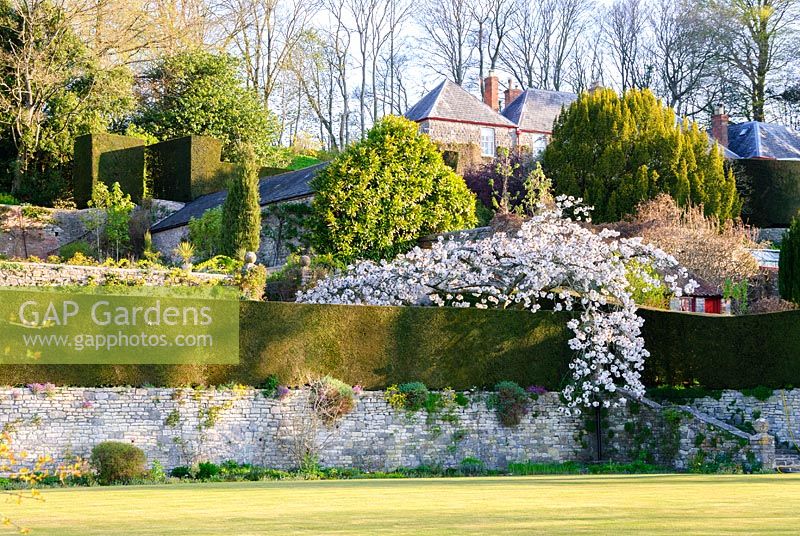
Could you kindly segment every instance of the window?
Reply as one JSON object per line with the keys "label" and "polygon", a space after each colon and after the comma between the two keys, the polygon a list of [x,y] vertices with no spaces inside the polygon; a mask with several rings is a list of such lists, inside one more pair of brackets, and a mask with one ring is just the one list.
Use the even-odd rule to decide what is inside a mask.
{"label": "window", "polygon": [[548,141],[546,136],[542,135],[537,137],[532,141],[531,152],[534,157],[540,156],[545,149],[547,145]]}
{"label": "window", "polygon": [[480,139],[482,156],[494,157],[496,149],[495,136],[495,130],[492,128],[481,128],[481,141]]}

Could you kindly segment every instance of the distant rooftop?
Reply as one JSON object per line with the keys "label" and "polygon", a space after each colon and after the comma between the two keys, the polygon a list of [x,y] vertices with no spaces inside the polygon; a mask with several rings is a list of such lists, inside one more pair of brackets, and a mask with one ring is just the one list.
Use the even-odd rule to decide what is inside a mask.
{"label": "distant rooftop", "polygon": [[751,121],[739,124],[729,124],[728,129],[728,149],[741,159],[765,159],[788,160],[800,160],[800,133],[788,127],[778,124]]}
{"label": "distant rooftop", "polygon": [[518,126],[521,130],[546,133],[552,132],[554,123],[564,106],[568,106],[579,97],[574,93],[534,89],[529,89],[524,91],[502,110],[502,115]]}
{"label": "distant rooftop", "polygon": [[426,95],[406,112],[405,117],[417,122],[427,119],[440,119],[461,122],[469,122],[502,127],[514,127],[515,124],[454,82],[446,79]]}
{"label": "distant rooftop", "polygon": [[[302,169],[259,179],[260,206],[307,197],[313,193],[309,183],[321,169],[328,165],[328,161]],[[151,232],[155,233],[187,225],[191,218],[199,218],[208,210],[222,205],[227,196],[227,189],[199,197],[168,217],[158,222],[151,228]]]}

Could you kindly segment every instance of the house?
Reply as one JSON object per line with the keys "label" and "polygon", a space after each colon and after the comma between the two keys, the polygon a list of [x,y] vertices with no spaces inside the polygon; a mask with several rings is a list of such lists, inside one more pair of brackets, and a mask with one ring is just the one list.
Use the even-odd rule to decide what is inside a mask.
{"label": "house", "polygon": [[532,89],[522,90],[513,86],[513,82],[509,80],[501,107],[499,81],[494,71],[483,82],[483,101],[449,80],[443,81],[406,112],[405,117],[418,123],[422,132],[427,133],[444,150],[446,160],[458,171],[480,159],[495,157],[497,147],[516,148],[538,154],[544,149],[552,133],[553,125],[562,109],[577,99],[577,95],[573,93]]}
{"label": "house", "polygon": [[800,209],[800,133],[784,125],[755,121],[732,123],[722,106],[718,106],[712,117],[712,124],[709,134],[723,148],[725,156],[739,172],[744,181],[740,190],[746,196],[742,217],[752,225],[763,228],[786,228]]}
{"label": "house", "polygon": [[730,313],[730,303],[723,305],[723,296],[716,287],[707,283],[696,276],[690,276],[699,284],[693,293],[674,298],[670,302],[670,309],[685,312],[693,312],[713,314],[717,314]]}
{"label": "house", "polygon": [[[222,206],[227,196],[227,190],[221,190],[198,197],[167,217],[159,221],[150,228],[154,248],[169,256],[178,244],[188,238],[188,223],[193,218],[200,218],[207,210]],[[310,203],[314,194],[309,182],[329,163],[325,162],[302,169],[271,176],[262,176],[259,181],[259,189],[260,207],[264,208],[285,203]],[[279,244],[271,233],[263,233],[258,253],[259,260],[269,265],[282,265],[288,253],[284,245]],[[268,220],[262,221],[264,229],[276,228],[277,223]]]}

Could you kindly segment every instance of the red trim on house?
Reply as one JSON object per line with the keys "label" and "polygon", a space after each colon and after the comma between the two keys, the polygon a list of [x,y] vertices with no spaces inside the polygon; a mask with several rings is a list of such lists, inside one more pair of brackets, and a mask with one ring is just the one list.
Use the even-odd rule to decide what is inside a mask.
{"label": "red trim on house", "polygon": [[420,123],[426,121],[438,121],[456,123],[475,125],[479,126],[494,127],[504,128],[509,130],[516,129],[516,125],[510,125],[490,123],[466,120],[459,120],[447,118],[437,117],[427,117],[415,122]]}
{"label": "red trim on house", "polygon": [[539,134],[552,135],[552,131],[528,130],[530,129],[517,129],[518,133],[526,133]]}

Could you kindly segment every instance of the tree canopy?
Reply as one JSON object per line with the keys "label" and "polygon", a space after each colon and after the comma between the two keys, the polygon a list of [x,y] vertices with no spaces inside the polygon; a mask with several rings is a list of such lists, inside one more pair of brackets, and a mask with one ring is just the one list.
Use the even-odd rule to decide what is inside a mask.
{"label": "tree canopy", "polygon": [[239,73],[237,60],[228,55],[199,51],[181,53],[160,60],[146,75],[148,84],[143,107],[135,119],[135,123],[139,128],[161,140],[195,134],[211,136],[223,141],[223,158],[234,158],[236,150],[236,143],[240,141],[251,145],[261,165],[280,165],[284,157],[277,144],[279,133],[278,121],[257,93],[247,88]]}
{"label": "tree canopy", "polygon": [[91,132],[104,131],[131,111],[135,103],[132,92],[133,78],[126,67],[104,65],[74,31],[74,13],[68,12],[60,2],[11,2],[0,0],[0,189],[12,191],[17,196],[35,203],[48,203],[55,197],[64,196],[68,193],[67,178],[62,176],[62,166],[71,161],[74,137]]}
{"label": "tree canopy", "polygon": [[313,203],[312,242],[319,253],[331,253],[344,260],[363,258],[381,259],[391,257],[410,248],[418,238],[428,234],[467,228],[475,225],[475,197],[467,188],[463,180],[444,163],[441,153],[427,136],[419,133],[416,123],[397,116],[386,116],[372,128],[365,139],[350,146],[317,175],[312,184],[317,193]]}
{"label": "tree canopy", "polygon": [[638,203],[665,192],[670,195],[682,206],[702,204],[706,215],[714,215],[723,220],[738,216],[741,206],[732,170],[726,168],[721,150],[710,144],[708,136],[692,121],[678,119],[672,109],[665,105],[648,90],[629,90],[621,96],[609,88],[583,93],[570,107],[563,110],[555,124],[552,140],[543,154],[543,168],[551,179],[556,193],[578,196],[595,207],[594,217],[598,221],[616,221],[633,212]]}

